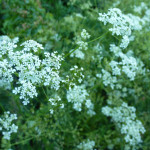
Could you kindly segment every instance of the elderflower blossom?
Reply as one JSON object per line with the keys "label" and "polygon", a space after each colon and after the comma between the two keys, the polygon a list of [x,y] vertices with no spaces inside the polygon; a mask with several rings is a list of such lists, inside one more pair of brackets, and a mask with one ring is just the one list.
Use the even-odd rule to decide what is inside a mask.
{"label": "elderflower blossom", "polygon": [[82,104],[85,103],[85,105],[88,110],[88,112],[87,113],[92,116],[93,115],[95,114],[94,110],[93,112],[94,106],[89,98],[88,100],[87,98],[89,95],[86,90],[84,86],[85,85],[77,86],[76,85],[72,88],[69,88],[68,92],[67,90],[67,98],[68,102],[74,103],[73,104],[73,108],[77,111],[81,111],[82,109]]}
{"label": "elderflower blossom", "polygon": [[3,138],[7,140],[10,140],[10,137],[12,133],[16,133],[18,129],[18,128],[19,127],[14,124],[12,124],[12,121],[17,119],[17,115],[15,114],[10,114],[10,112],[8,111],[6,112],[4,112],[4,114],[2,118],[0,118],[0,131],[2,131]]}
{"label": "elderflower blossom", "polygon": [[[45,52],[42,58],[41,58],[37,55],[34,53],[39,49],[43,49],[42,45],[32,40],[30,40],[20,45],[24,47],[22,51],[17,51],[14,49],[18,46],[14,46],[15,42],[17,42],[17,39],[10,40],[10,39],[4,36],[4,40],[1,36],[0,40],[0,44],[2,44],[0,52],[1,52],[2,56],[2,58],[0,61],[0,80],[1,86],[5,86],[5,84],[7,88],[14,80],[17,76],[17,80],[14,89],[12,89],[12,92],[19,95],[20,99],[23,99],[23,104],[26,105],[29,103],[29,99],[36,97],[38,96],[37,89],[36,91],[37,86],[48,86],[53,89],[58,90],[60,86],[61,79],[59,75],[59,71],[61,64],[59,63],[63,60],[62,57],[55,52],[51,53]],[[29,52],[31,51],[29,50],[33,50],[34,52]],[[3,44],[4,42],[5,40],[5,44]],[[9,49],[5,48],[9,47]]]}
{"label": "elderflower blossom", "polygon": [[90,141],[89,139],[85,141],[84,141],[77,146],[78,149],[83,150],[93,150],[95,145],[95,142],[94,141]]}
{"label": "elderflower blossom", "polygon": [[121,133],[125,135],[124,139],[130,146],[137,147],[135,146],[142,142],[141,135],[145,133],[145,129],[140,121],[136,119],[136,115],[135,113],[136,109],[133,107],[127,105],[127,103],[123,102],[121,106],[112,108],[108,106],[103,107],[102,109],[102,113],[107,116],[111,117],[113,122],[115,122],[118,128],[120,129]]}

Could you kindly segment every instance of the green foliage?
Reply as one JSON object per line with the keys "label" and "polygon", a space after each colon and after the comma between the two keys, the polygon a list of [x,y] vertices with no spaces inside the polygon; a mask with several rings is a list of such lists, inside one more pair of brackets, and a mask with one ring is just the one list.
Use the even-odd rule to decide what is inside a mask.
{"label": "green foliage", "polygon": [[[79,143],[88,138],[95,141],[95,149],[100,150],[112,149],[117,150],[124,149],[125,143],[121,142],[123,139],[119,131],[115,128],[115,124],[111,122],[111,118],[107,118],[101,112],[101,108],[106,105],[106,102],[111,92],[113,101],[118,104],[118,98],[115,92],[109,88],[104,86],[100,79],[96,79],[95,74],[98,74],[102,68],[110,70],[109,62],[114,59],[111,56],[109,49],[109,44],[113,42],[117,44],[120,42],[121,38],[118,39],[109,32],[108,31],[108,25],[106,26],[102,23],[98,21],[98,12],[106,12],[113,4],[117,2],[116,0],[44,0],[1,0],[0,3],[0,35],[7,35],[12,38],[19,37],[21,43],[26,40],[32,39],[44,45],[45,50],[51,52],[56,51],[60,54],[64,53],[65,59],[62,64],[61,69],[61,73],[65,76],[69,74],[72,66],[76,65],[84,68],[85,81],[88,81],[87,90],[94,105],[95,115],[91,117],[87,115],[86,111],[78,112],[72,109],[72,105],[68,103],[65,95],[68,89],[59,90],[58,93],[66,104],[64,109],[57,109],[52,116],[49,112],[50,107],[46,95],[49,97],[54,94],[50,88],[39,88],[38,91],[39,94],[37,98],[33,99],[29,105],[24,106],[18,98],[8,90],[0,89],[0,112],[2,115],[4,111],[9,111],[18,115],[18,119],[16,123],[19,127],[17,133],[12,135],[10,142],[6,140],[2,139],[2,135],[0,135],[1,144],[1,149],[7,149],[11,148],[15,150],[42,150],[76,150]],[[135,89],[135,94],[129,96],[123,100],[137,109],[137,115],[139,120],[141,120],[146,130],[146,132],[143,137],[142,150],[149,150],[150,144],[150,99],[149,101],[150,93],[150,74],[146,74],[145,76],[139,75],[132,81],[128,80],[124,74],[121,78],[120,81],[124,87]],[[130,44],[128,48],[133,50],[136,57],[140,58],[146,66],[146,69],[150,69],[149,63],[150,59],[150,32],[145,31],[141,32],[135,32],[135,41]],[[71,58],[67,54],[71,52],[72,49],[76,48],[76,38],[80,36],[82,29],[86,29],[91,36],[90,41],[99,37],[101,38],[88,43],[88,49],[85,53],[85,59]],[[117,7],[121,9],[123,13],[133,13],[133,5],[139,5],[142,0],[122,0],[120,4]],[[103,48],[102,52],[104,57],[103,61],[99,61],[98,53],[92,49],[99,43]],[[148,0],[143,1],[148,5]],[[93,55],[96,59],[91,59]]]}

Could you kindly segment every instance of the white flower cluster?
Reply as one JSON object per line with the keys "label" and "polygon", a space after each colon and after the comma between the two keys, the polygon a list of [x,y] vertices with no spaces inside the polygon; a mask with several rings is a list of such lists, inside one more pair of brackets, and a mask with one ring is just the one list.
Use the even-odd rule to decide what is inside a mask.
{"label": "white flower cluster", "polygon": [[7,54],[9,50],[10,53],[11,51],[12,53],[13,49],[17,47],[16,43],[17,43],[19,39],[17,38],[12,39],[12,40],[7,36],[0,36],[0,87],[2,87],[6,89],[11,89],[11,84],[9,83],[13,81],[13,77],[12,75],[15,71],[14,67],[13,69],[13,64],[12,64],[7,61],[10,61],[5,58],[3,60],[3,55]]}
{"label": "white flower cluster", "polygon": [[[112,69],[112,74],[115,75],[121,75],[121,71],[122,69],[122,73],[123,71],[131,81],[133,81],[136,75],[136,71],[138,70],[137,63],[135,58],[131,56],[132,57],[129,57],[126,55],[122,53],[119,53],[122,55],[120,55],[122,59],[122,61],[120,62],[112,61],[109,63]],[[121,70],[120,68],[121,66]]]}
{"label": "white flower cluster", "polygon": [[8,36],[0,36],[0,60],[4,54],[5,55],[8,51],[14,51],[12,50],[18,46],[16,44],[19,40],[19,38],[17,37],[11,40]]}
{"label": "white flower cluster", "polygon": [[134,6],[134,12],[139,13],[137,14],[143,15],[144,12],[144,16],[142,18],[142,22],[144,26],[148,25],[148,32],[150,30],[149,25],[150,21],[149,17],[150,19],[150,10],[147,5],[143,2],[140,3],[142,4],[138,6]]}
{"label": "white flower cluster", "polygon": [[42,45],[43,44],[40,44],[33,40],[30,40],[26,41],[19,46],[24,46],[24,49],[23,47],[22,51],[27,52],[31,51],[32,49],[35,53],[36,51],[37,53],[38,49],[44,49]]}
{"label": "white flower cluster", "polygon": [[81,33],[81,37],[85,40],[90,38],[90,36],[88,32],[84,29],[83,29]]}
{"label": "white flower cluster", "polygon": [[73,76],[71,80],[71,82],[75,82],[77,80],[80,84],[82,82],[84,77],[83,73],[82,73],[84,69],[81,67],[82,68],[77,68],[79,67],[75,65],[75,66],[70,69],[71,73]]}
{"label": "white flower cluster", "polygon": [[[120,62],[114,61],[114,60],[109,63],[110,66],[112,70],[112,74],[109,72],[103,69],[101,70],[101,74],[96,74],[97,79],[98,78],[101,78],[103,82],[103,84],[106,86],[110,86],[113,90],[116,85],[116,89],[117,87],[117,76],[121,76],[123,72],[132,82],[134,80],[137,74],[143,74],[144,76],[146,69],[145,70],[144,65],[142,61],[141,60],[137,60],[133,57],[127,53],[128,54],[124,54],[121,52],[120,51],[117,55],[116,53],[117,57],[120,56],[121,60]],[[121,48],[117,47],[113,47],[114,49],[115,50],[117,51]]]}
{"label": "white flower cluster", "polygon": [[121,52],[122,52],[121,48],[120,47],[115,45],[116,44],[110,44],[110,48],[109,48],[111,52],[113,52],[116,57],[119,57]]}
{"label": "white flower cluster", "polygon": [[17,119],[17,115],[15,114],[10,114],[10,112],[8,111],[6,112],[4,112],[4,116],[1,118],[0,119],[0,131],[2,131],[3,137],[5,139],[10,140],[10,137],[12,133],[16,133],[18,128],[19,127],[14,124],[12,124],[12,121]]}
{"label": "white flower cluster", "polygon": [[[121,89],[114,90],[111,92],[109,92],[109,97],[115,97],[116,99],[123,98],[129,96],[127,92],[128,92],[126,87],[125,87]],[[118,88],[118,85],[116,85],[116,88]],[[121,85],[120,87],[122,87]]]}
{"label": "white flower cluster", "polygon": [[142,1],[140,6],[134,6],[134,12],[141,14],[142,14],[143,9],[144,10],[147,10],[148,9],[147,5],[143,2]]}
{"label": "white flower cluster", "polygon": [[[89,39],[90,37],[89,33],[84,29],[83,29],[81,33],[81,38],[78,39],[77,40],[76,45],[77,43],[78,47],[70,56],[72,57],[76,57],[82,59],[84,59],[84,55],[83,50],[87,50],[88,48],[88,43],[84,41],[85,40]],[[82,41],[81,39],[82,38],[83,39]]]}
{"label": "white flower cluster", "polygon": [[94,106],[90,99],[87,99],[87,98],[89,95],[86,90],[84,85],[78,86],[75,85],[73,88],[69,88],[69,90],[67,92],[67,98],[68,102],[74,103],[73,104],[73,108],[77,111],[81,111],[82,109],[82,105],[84,102],[87,109],[88,109],[87,113],[90,115],[94,115],[95,114],[94,110],[93,112]]}
{"label": "white flower cluster", "polygon": [[[102,55],[103,47],[98,43],[97,45],[93,47],[93,49],[96,53],[96,57],[101,63],[101,61],[103,58],[103,53]],[[94,55],[93,58],[92,56],[93,60],[95,59]]]}
{"label": "white flower cluster", "polygon": [[[131,96],[135,96],[135,90],[131,88],[124,87],[124,86],[120,84],[116,84],[115,88],[116,86],[116,89],[111,91],[111,92],[108,93],[109,97],[109,100],[110,102],[114,99],[118,99],[116,100],[123,98]],[[110,100],[111,98],[111,101]]]}
{"label": "white flower cluster", "polygon": [[[13,90],[12,88],[14,94],[18,94],[20,95],[20,99],[23,99],[23,104],[26,105],[29,103],[29,99],[32,98],[36,97],[38,94],[36,90],[37,85],[38,86],[49,86],[53,89],[58,90],[60,85],[61,79],[59,76],[60,62],[62,59],[62,57],[56,54],[58,53],[56,52],[51,53],[45,52],[42,60],[41,58],[40,60],[39,56],[34,53],[34,52],[38,52],[38,50],[43,49],[42,45],[32,40],[25,42],[20,45],[24,46],[23,50],[21,51],[17,51],[13,49],[17,47],[17,44],[12,41],[4,40],[7,38],[5,37],[5,38],[0,40],[0,48],[1,46],[0,52],[2,55],[0,59],[0,77],[1,81],[3,84],[1,85],[10,84],[14,81],[16,84],[16,88],[15,86]],[[16,82],[16,78],[18,78],[17,80]]]}
{"label": "white flower cluster", "polygon": [[126,36],[123,36],[122,43],[121,41],[120,47],[124,49],[128,46],[129,42],[130,42],[128,36],[124,35]]}
{"label": "white flower cluster", "polygon": [[[121,48],[115,45],[116,44],[111,44],[110,47],[110,51],[112,51],[118,60],[118,56],[120,61],[121,62],[112,61],[109,63],[112,69],[112,74],[115,75],[121,75],[121,71],[125,73],[130,80],[132,81],[134,80],[137,73],[142,74],[144,74],[145,70],[144,65],[142,61],[138,59],[136,59],[131,55],[133,55],[133,51],[129,50],[127,54],[122,53]],[[140,73],[139,71],[140,69]]]}
{"label": "white flower cluster", "polygon": [[[120,35],[123,37],[119,46],[117,46],[114,44],[110,44],[110,51],[113,52],[117,60],[117,61],[114,60],[109,63],[112,69],[112,75],[107,71],[103,69],[102,70],[102,74],[97,74],[97,78],[98,77],[102,76],[103,84],[106,86],[111,85],[109,86],[113,89],[114,88],[114,84],[117,83],[117,78],[114,76],[121,76],[123,71],[132,82],[134,80],[139,68],[144,72],[144,69],[140,68],[142,67],[140,63],[138,63],[136,59],[131,55],[125,54],[122,51],[122,49],[124,49],[128,46],[129,42],[134,40],[134,36],[131,35],[132,30],[141,30],[144,23],[145,22],[143,18],[142,19],[137,16],[135,16],[131,14],[123,14],[120,9],[116,8],[111,8],[113,9],[109,9],[108,13],[106,14],[99,13],[99,21],[102,21],[104,24],[105,26],[108,22],[109,23],[112,25],[112,28],[108,29],[112,32],[112,35],[117,34],[115,35]],[[120,61],[118,63],[118,60],[122,60]]]}
{"label": "white flower cluster", "polygon": [[72,104],[75,106],[73,106],[75,110],[80,111],[82,110],[82,103],[87,99],[87,95],[88,97],[89,95],[85,89],[84,86],[74,86],[74,88],[69,88],[69,91],[67,91],[67,98],[68,102],[74,103]]}
{"label": "white flower cluster", "polygon": [[[85,55],[81,50],[77,49],[69,56],[72,57],[76,57],[82,59],[84,59]],[[72,50],[73,50],[73,49],[72,48]]]}
{"label": "white flower cluster", "polygon": [[62,103],[61,102],[61,98],[59,96],[55,96],[55,98],[50,98],[49,100],[50,104],[52,107],[50,110],[50,114],[53,114],[54,112],[54,107],[57,106],[61,106],[59,107],[63,109],[64,108],[64,104]]}
{"label": "white flower cluster", "polygon": [[103,82],[104,85],[107,86],[109,85],[113,90],[115,86],[115,83],[117,83],[117,78],[114,76],[113,76],[107,71],[103,69],[102,70],[102,74],[99,74],[95,75],[99,78],[102,78]]}
{"label": "white flower cluster", "polygon": [[144,17],[142,18],[144,26],[145,25],[149,24],[148,25],[149,27],[150,19],[149,20],[150,16],[150,9],[146,9]]}
{"label": "white flower cluster", "polygon": [[137,16],[135,16],[131,14],[126,14],[128,15],[123,14],[120,9],[116,8],[111,8],[113,9],[109,9],[107,14],[103,13],[105,14],[99,13],[99,17],[98,20],[103,22],[105,26],[108,23],[112,24],[113,27],[108,30],[112,32],[112,35],[116,34],[117,35],[121,35],[122,37],[122,41],[120,45],[120,47],[124,49],[128,46],[129,42],[129,36],[131,36],[131,31],[134,30],[141,30],[142,28],[142,20]]}
{"label": "white flower cluster", "polygon": [[111,66],[112,70],[112,74],[115,75],[121,75],[121,70],[118,66],[119,63],[115,61],[112,61],[108,64]]}
{"label": "white flower cluster", "polygon": [[87,50],[88,43],[83,41],[77,41],[77,43],[75,43],[79,46],[78,50]]}
{"label": "white flower cluster", "polygon": [[122,62],[119,63],[122,65],[122,70],[128,77],[128,79],[129,77],[131,81],[134,80],[134,79],[136,75],[136,71],[138,70],[137,63],[135,58],[131,56],[130,57],[122,53],[121,53],[120,57],[122,58]]}
{"label": "white flower cluster", "polygon": [[107,116],[111,117],[113,122],[115,122],[117,126],[121,131],[122,132],[120,133],[125,135],[125,141],[131,146],[136,147],[136,145],[142,142],[141,135],[142,134],[144,134],[145,130],[145,129],[140,121],[136,119],[136,115],[135,113],[136,109],[133,107],[127,105],[127,103],[123,102],[121,106],[112,108],[108,106],[103,107],[102,109],[102,113]]}
{"label": "white flower cluster", "polygon": [[77,146],[78,149],[83,150],[93,150],[95,145],[95,142],[94,141],[90,141],[89,139],[85,141],[84,141]]}
{"label": "white flower cluster", "polygon": [[13,65],[12,64],[8,64],[10,63],[5,59],[1,60],[0,61],[0,78],[1,76],[0,81],[1,85],[0,86],[5,88],[6,89],[10,89],[11,88],[11,84],[10,84],[13,80],[13,74],[15,71],[15,69],[13,69]]}

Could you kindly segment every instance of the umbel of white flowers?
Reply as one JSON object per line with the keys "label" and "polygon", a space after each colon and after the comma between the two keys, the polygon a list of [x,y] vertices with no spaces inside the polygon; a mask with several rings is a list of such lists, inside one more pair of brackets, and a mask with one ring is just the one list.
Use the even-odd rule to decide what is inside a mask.
{"label": "umbel of white flowers", "polygon": [[[18,39],[19,38],[12,39],[12,40],[7,36],[1,36],[0,39],[0,86],[11,89],[14,94],[18,94],[21,100],[22,98],[23,100],[23,104],[26,105],[29,103],[29,99],[32,98],[36,97],[38,94],[36,88],[38,86],[48,86],[52,88],[53,89],[58,90],[60,86],[61,79],[59,75],[59,71],[61,64],[60,62],[64,59],[63,58],[55,52],[51,53],[45,52],[42,60],[39,56],[39,52],[43,51],[43,46],[35,41],[31,40],[29,40],[19,45],[24,47],[19,51],[16,50]],[[13,82],[17,83],[15,87],[11,87],[12,83]],[[17,80],[16,82],[16,78],[17,76]]]}
{"label": "umbel of white flowers", "polygon": [[83,51],[88,49],[88,44],[85,40],[89,39],[90,37],[89,33],[84,29],[83,29],[80,36],[77,40],[76,43],[78,46],[78,48],[69,56],[74,57],[78,57],[76,58],[84,59],[84,52]]}
{"label": "umbel of white flowers", "polygon": [[69,88],[69,90],[67,92],[67,98],[68,102],[74,103],[73,104],[73,108],[77,111],[81,111],[82,109],[82,104],[86,104],[85,105],[88,110],[87,113],[92,116],[92,115],[96,115],[95,114],[94,110],[93,112],[94,106],[90,99],[88,99],[89,94],[87,92],[84,85],[78,86],[75,85],[73,88]]}
{"label": "umbel of white flowers", "polygon": [[106,106],[102,108],[102,113],[112,118],[112,121],[116,123],[117,127],[118,128],[122,131],[120,132],[125,135],[124,139],[130,146],[135,147],[140,143],[142,142],[141,135],[141,134],[145,133],[145,129],[140,121],[136,119],[136,115],[135,113],[136,109],[133,107],[127,105],[127,103],[123,102],[121,106],[116,107],[112,108],[111,106]]}
{"label": "umbel of white flowers", "polygon": [[18,128],[18,126],[16,126],[16,125],[12,123],[12,121],[17,119],[17,115],[15,114],[10,114],[10,112],[8,111],[6,112],[4,112],[4,114],[2,118],[0,118],[0,131],[2,131],[3,137],[5,139],[10,140],[10,137],[12,133],[16,133]]}
{"label": "umbel of white flowers", "polygon": [[95,142],[94,141],[90,141],[88,138],[87,140],[82,142],[78,145],[77,144],[77,149],[82,150],[93,150],[94,146],[95,146]]}
{"label": "umbel of white flowers", "polygon": [[108,22],[109,23],[113,26],[108,30],[112,32],[112,35],[121,35],[122,37],[122,41],[120,45],[121,48],[125,49],[128,45],[130,40],[129,39],[130,35],[131,37],[132,30],[141,30],[142,28],[142,24],[143,22],[141,18],[137,16],[135,16],[131,14],[123,14],[120,9],[116,8],[112,8],[111,10],[110,8],[106,14],[99,13],[99,17],[98,20],[104,23],[105,26]]}

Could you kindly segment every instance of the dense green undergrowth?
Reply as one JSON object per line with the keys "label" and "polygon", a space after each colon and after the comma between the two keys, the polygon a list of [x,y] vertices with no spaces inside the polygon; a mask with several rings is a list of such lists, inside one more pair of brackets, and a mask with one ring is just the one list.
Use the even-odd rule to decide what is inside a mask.
{"label": "dense green undergrowth", "polygon": [[[11,40],[19,36],[19,42],[13,42],[19,46],[13,50],[13,57],[10,56],[8,48],[6,48],[8,52],[4,54],[0,54],[0,118],[4,118],[4,113],[8,111],[12,114],[17,114],[17,118],[13,122],[18,128],[16,133],[12,133],[9,139],[5,138],[4,133],[0,132],[0,149],[27,150],[108,150],[133,150],[150,150],[150,70],[150,5],[149,0],[52,0],[0,0],[0,35],[1,33],[0,42],[1,46],[0,51],[3,51],[5,45],[13,41]],[[45,69],[50,64],[41,64],[37,70],[41,73],[40,81],[33,85],[36,87],[37,96],[30,97],[28,102],[20,98],[19,92],[11,92],[19,85],[23,85],[19,79],[23,70],[15,68],[20,67],[14,60],[18,60],[26,67],[26,60],[30,61],[30,55],[37,57],[42,61],[44,60],[49,63],[53,63],[49,68],[53,67],[51,74],[48,74]],[[110,14],[117,13],[118,21],[122,22],[125,21],[124,25],[125,29],[118,34],[111,32],[119,32],[118,29],[114,30],[113,23],[113,19],[110,21],[103,17],[104,12],[106,15],[112,7],[118,10],[112,9]],[[2,82],[4,77],[3,60],[8,60],[6,67],[8,72],[12,69],[16,69],[13,73],[10,88],[6,89]],[[37,47],[37,51],[33,50],[29,51],[22,48],[27,44],[19,45],[28,40],[33,40],[43,45],[43,47],[38,45],[32,41],[31,45]],[[52,83],[58,71],[60,78],[60,83]],[[138,142],[134,145],[131,141],[137,137],[141,137],[142,141]],[[54,58],[49,59],[44,52],[56,55]],[[126,134],[123,130],[124,125],[126,127],[134,127],[131,129],[127,129]],[[127,133],[130,134],[130,142],[125,138]],[[32,67],[26,69],[23,73],[29,72]],[[135,134],[142,129],[143,134]],[[131,29],[132,34],[126,34]],[[0,121],[0,128],[4,124]],[[60,56],[64,59],[59,62]],[[42,71],[47,74],[42,76]],[[6,34],[9,37],[1,37]],[[8,67],[9,63],[14,65]],[[48,80],[48,76],[53,79]],[[134,124],[135,121],[141,121]],[[7,42],[2,44],[5,40]],[[121,21],[118,19],[123,18]],[[57,90],[57,84],[59,85]],[[132,14],[133,16],[127,15]]]}

